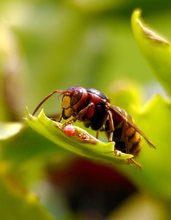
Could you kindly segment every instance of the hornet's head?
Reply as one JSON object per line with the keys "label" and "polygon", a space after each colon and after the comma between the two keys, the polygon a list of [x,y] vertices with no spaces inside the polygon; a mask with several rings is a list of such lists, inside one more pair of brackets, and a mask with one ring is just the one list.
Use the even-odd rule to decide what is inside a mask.
{"label": "hornet's head", "polygon": [[81,87],[72,87],[62,92],[63,97],[62,98],[62,102],[61,107],[62,105],[62,116],[65,120],[66,119],[70,117],[75,115],[82,105],[83,101],[84,102],[83,98],[86,96],[87,96],[87,90]]}
{"label": "hornet's head", "polygon": [[62,117],[65,119],[69,118],[77,113],[80,108],[84,103],[87,98],[87,90],[81,87],[72,87],[66,90],[55,90],[51,93],[46,96],[39,104],[35,109],[32,114],[32,115],[36,115],[35,114],[40,107],[41,107],[43,103],[47,101],[53,94],[58,93],[62,96],[62,101],[61,105],[62,109]]}

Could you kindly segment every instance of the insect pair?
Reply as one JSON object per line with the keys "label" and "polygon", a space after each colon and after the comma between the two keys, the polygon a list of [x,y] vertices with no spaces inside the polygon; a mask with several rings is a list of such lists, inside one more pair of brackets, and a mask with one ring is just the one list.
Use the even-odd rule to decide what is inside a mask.
{"label": "insect pair", "polygon": [[[108,141],[115,141],[115,149],[120,151],[124,153],[129,153],[136,157],[141,149],[140,141],[142,136],[150,146],[155,147],[152,143],[139,128],[134,122],[131,116],[124,110],[117,106],[111,104],[107,96],[95,89],[86,89],[82,87],[72,87],[66,90],[56,90],[46,96],[40,103],[33,112],[33,116],[46,100],[50,98],[53,94],[58,93],[62,95],[62,101],[61,105],[62,109],[62,112],[59,119],[72,119],[68,122],[71,124],[78,120],[84,123],[85,127],[90,127],[96,131],[96,137],[98,138],[99,131],[105,132],[107,137]],[[130,161],[140,168],[142,166],[132,158]]]}

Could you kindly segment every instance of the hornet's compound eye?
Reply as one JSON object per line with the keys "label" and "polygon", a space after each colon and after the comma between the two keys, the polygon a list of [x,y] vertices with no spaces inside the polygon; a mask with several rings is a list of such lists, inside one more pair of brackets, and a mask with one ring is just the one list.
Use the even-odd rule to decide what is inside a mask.
{"label": "hornet's compound eye", "polygon": [[71,107],[71,97],[68,95],[64,95],[62,99],[62,107],[63,109],[67,109],[67,108]]}
{"label": "hornet's compound eye", "polygon": [[81,99],[82,93],[78,91],[75,91],[73,95],[71,97],[71,104],[70,102],[71,106],[73,106]]}

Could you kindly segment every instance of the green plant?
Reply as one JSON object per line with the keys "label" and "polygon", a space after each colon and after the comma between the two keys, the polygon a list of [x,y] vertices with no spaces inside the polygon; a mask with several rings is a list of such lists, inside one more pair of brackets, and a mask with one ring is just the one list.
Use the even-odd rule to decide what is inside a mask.
{"label": "green plant", "polygon": [[[108,163],[115,167],[130,178],[138,188],[149,192],[149,194],[167,204],[166,208],[170,206],[171,190],[170,147],[171,107],[170,103],[171,85],[171,58],[171,43],[167,40],[145,25],[142,19],[140,10],[134,10],[132,17],[132,27],[135,38],[144,56],[152,68],[159,82],[167,93],[167,96],[155,95],[144,105],[142,105],[142,95],[140,91],[140,86],[132,83],[124,84],[122,80],[120,82],[122,89],[119,88],[115,94],[112,90],[108,90],[111,95],[111,99],[116,101],[118,105],[120,104],[133,115],[137,124],[147,135],[157,148],[156,150],[150,149],[146,143],[142,140],[142,151],[137,159],[142,165],[142,171],[140,171],[133,166],[123,165],[119,163],[124,163],[133,156],[121,153],[119,156],[112,154],[114,143],[108,143],[100,141],[89,134],[84,128],[76,127],[76,136],[72,137],[68,137],[64,134],[60,123],[57,123],[47,118],[42,110],[37,118],[29,114],[28,109],[26,112],[26,120],[20,123],[16,122],[8,124],[4,122],[0,124],[0,154],[1,158],[0,163],[0,202],[4,201],[0,207],[0,218],[9,220],[20,219],[56,219],[41,204],[38,197],[31,193],[29,188],[34,179],[39,180],[44,174],[44,167],[47,162],[53,160],[58,154],[62,158],[69,158],[74,153],[93,159],[100,161],[102,163]],[[79,134],[84,134],[88,140],[87,142],[80,140]],[[103,79],[101,78],[98,87],[104,88]],[[8,213],[9,207],[14,207],[12,211],[15,214]],[[65,79],[59,77],[59,84]],[[73,23],[78,19],[73,18]],[[76,50],[77,55],[81,52]],[[91,61],[86,58],[87,63]],[[93,69],[92,64],[89,69]],[[104,79],[106,83],[109,80]],[[41,134],[39,136],[35,131]],[[134,102],[134,105],[129,104]]]}

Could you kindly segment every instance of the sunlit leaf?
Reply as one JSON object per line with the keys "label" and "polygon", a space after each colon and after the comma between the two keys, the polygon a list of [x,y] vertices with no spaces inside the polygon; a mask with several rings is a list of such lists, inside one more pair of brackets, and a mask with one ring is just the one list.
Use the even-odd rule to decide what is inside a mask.
{"label": "sunlit leaf", "polygon": [[171,134],[170,136],[171,125],[170,121],[171,117],[171,103],[160,96],[156,95],[144,108],[141,112],[134,112],[134,116],[137,122],[141,129],[145,132],[147,136],[153,143],[156,147],[156,149],[149,147],[148,144],[144,144],[143,148],[138,157],[138,161],[142,164],[142,168],[141,173],[135,169],[129,169],[128,171],[127,166],[123,168],[127,169],[127,173],[134,181],[140,188],[146,188],[149,192],[154,194],[159,197],[170,199],[171,195],[171,187],[170,189],[171,181],[171,168],[170,170],[171,161],[170,157],[171,151]]}
{"label": "sunlit leaf", "polygon": [[80,128],[81,127],[74,126],[76,132],[75,135],[70,137],[64,134],[62,124],[49,119],[46,116],[42,110],[38,116],[39,117],[35,117],[28,113],[26,113],[26,115],[29,126],[59,146],[70,151],[79,155],[85,156],[91,158],[97,159],[106,160],[109,162],[113,162],[117,163],[119,162],[126,163],[128,159],[132,158],[134,156],[129,154],[125,154],[119,151],[115,155],[114,152],[114,144],[113,142],[109,142],[105,143],[97,139],[91,135],[86,131],[85,130]]}
{"label": "sunlit leaf", "polygon": [[170,95],[171,95],[171,44],[169,41],[162,37],[146,25],[144,23],[141,17],[141,11],[136,9],[133,13],[132,18],[132,26],[134,35],[141,50],[143,54],[152,68],[157,77],[163,86]]}
{"label": "sunlit leaf", "polygon": [[3,149],[2,147],[3,153],[3,159],[9,161],[14,165],[15,164],[21,166],[21,162],[22,164],[28,161],[40,158],[48,158],[50,154],[51,155],[57,155],[54,157],[62,157],[62,155],[67,155],[67,151],[62,148],[57,148],[55,144],[37,133],[33,130],[31,128],[27,127],[17,138],[13,139],[13,138],[5,142],[3,142]]}
{"label": "sunlit leaf", "polygon": [[24,125],[21,123],[15,122],[13,123],[0,123],[0,140],[5,140],[14,136],[18,134],[22,129]]}

